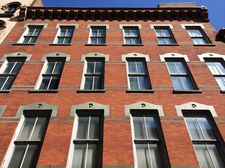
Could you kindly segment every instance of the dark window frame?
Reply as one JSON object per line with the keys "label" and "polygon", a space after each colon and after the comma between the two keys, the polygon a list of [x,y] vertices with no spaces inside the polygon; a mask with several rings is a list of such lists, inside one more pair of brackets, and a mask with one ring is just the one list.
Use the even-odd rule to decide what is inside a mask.
{"label": "dark window frame", "polygon": [[[158,45],[177,45],[177,42],[170,27],[168,26],[154,26],[155,33],[158,40]],[[158,36],[157,33],[157,29],[160,30],[167,30],[169,34],[169,36],[163,37],[165,36],[161,37],[163,36]],[[171,39],[172,43],[166,44],[168,43],[160,43],[160,40],[158,39]]]}

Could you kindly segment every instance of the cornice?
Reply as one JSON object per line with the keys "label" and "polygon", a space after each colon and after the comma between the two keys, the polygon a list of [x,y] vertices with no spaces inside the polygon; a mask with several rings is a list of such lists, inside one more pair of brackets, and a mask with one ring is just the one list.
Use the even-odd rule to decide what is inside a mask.
{"label": "cornice", "polygon": [[29,7],[23,6],[20,10],[19,20],[22,21],[28,19],[34,19],[32,20],[41,19],[47,19],[51,20],[55,19],[60,20],[184,20],[201,21],[205,22],[209,21],[208,18],[208,9],[199,7],[189,8],[69,8],[47,7]]}

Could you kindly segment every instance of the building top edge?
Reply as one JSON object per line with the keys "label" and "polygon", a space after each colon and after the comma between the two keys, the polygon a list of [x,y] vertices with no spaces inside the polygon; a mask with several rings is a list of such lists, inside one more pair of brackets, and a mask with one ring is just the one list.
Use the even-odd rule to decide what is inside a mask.
{"label": "building top edge", "polygon": [[31,7],[23,6],[20,10],[20,14],[19,16],[20,20],[33,19],[57,19],[62,20],[60,19],[75,20],[131,20],[191,20],[204,21],[208,21],[208,9],[200,7],[176,8],[170,8],[172,7],[166,8],[79,8],[68,8],[62,7],[64,8],[54,7]]}

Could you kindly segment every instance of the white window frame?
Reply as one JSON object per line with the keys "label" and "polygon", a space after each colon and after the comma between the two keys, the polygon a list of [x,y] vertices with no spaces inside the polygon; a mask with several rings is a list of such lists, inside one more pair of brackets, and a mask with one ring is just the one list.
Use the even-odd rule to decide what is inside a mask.
{"label": "white window frame", "polygon": [[[59,81],[60,83],[61,76],[63,71],[64,65],[66,61],[66,59],[67,58],[63,57],[58,56],[60,57],[56,57],[50,56],[51,57],[46,56],[45,59],[42,69],[40,73],[37,81],[35,85],[34,90],[40,90],[41,83],[43,78],[43,74],[45,74],[45,72],[47,69],[48,62],[48,58],[57,59],[55,60],[62,59],[63,65],[61,74],[59,74]],[[49,91],[54,90],[56,89],[45,89],[45,91]],[[59,84],[58,85],[59,87]]]}
{"label": "white window frame", "polygon": [[[81,84],[81,90],[91,90],[89,91],[94,90],[92,91],[99,90],[104,90],[105,86],[104,81],[105,81],[104,77],[105,79],[105,64],[106,60],[105,57],[101,57],[95,56],[97,57],[91,57],[93,56],[89,57],[88,54],[86,57],[85,55],[83,70]],[[85,81],[86,83],[85,76],[85,75],[87,71],[87,63],[88,63],[87,59],[100,60],[102,60],[103,64],[103,75],[102,73],[103,81],[103,88],[101,89],[87,89],[83,88],[85,87]]]}
{"label": "white window frame", "polygon": [[36,39],[35,43],[23,43],[24,39],[24,35],[25,36],[28,34],[29,30],[29,26],[42,26],[42,29],[37,37],[38,40],[38,38],[44,28],[47,28],[47,24],[37,24],[39,23],[35,24],[31,24],[27,23],[29,24],[25,24],[24,29],[25,27],[25,30],[21,36],[17,43],[20,44],[28,45],[31,44],[35,44],[37,41]]}
{"label": "white window frame", "polygon": [[[8,148],[4,158],[0,167],[3,168],[8,168],[8,166],[10,162],[13,155],[14,151],[16,145],[14,143],[19,135],[23,126],[24,120],[25,122],[25,118],[24,114],[22,115],[21,116],[19,122],[14,133]],[[49,125],[51,116],[51,114],[48,122]],[[47,126],[46,130],[47,132],[48,127]],[[42,140],[44,141],[44,137]],[[46,133],[45,131],[45,136],[46,134]]]}
{"label": "white window frame", "polygon": [[[123,32],[123,44],[126,45],[142,45],[143,44],[141,36],[140,29],[142,29],[142,28],[140,24],[122,24],[118,26],[120,26],[120,30],[121,28]],[[136,27],[138,31],[139,35],[138,37],[140,41],[140,43],[138,44],[130,44],[126,43],[125,36],[126,38],[125,33],[125,27]]]}
{"label": "white window frame", "polygon": [[[88,44],[93,45],[102,45],[106,44],[106,35],[107,37],[106,33],[107,35],[107,30],[109,26],[98,24],[100,25],[90,25],[88,26],[89,30]],[[103,38],[105,39],[105,43],[91,43],[92,32],[92,28],[95,27],[105,27],[104,31],[105,29],[105,36],[101,38]],[[95,38],[97,38],[96,36]]]}
{"label": "white window frame", "polygon": [[[58,24],[56,25],[57,31],[57,32],[54,39],[53,44],[64,45],[73,43],[72,42],[73,36],[76,30],[79,26],[78,24]],[[61,27],[73,27],[74,28],[72,36],[69,38],[71,38],[71,42],[69,43],[57,43],[57,40],[59,35],[61,31]]]}

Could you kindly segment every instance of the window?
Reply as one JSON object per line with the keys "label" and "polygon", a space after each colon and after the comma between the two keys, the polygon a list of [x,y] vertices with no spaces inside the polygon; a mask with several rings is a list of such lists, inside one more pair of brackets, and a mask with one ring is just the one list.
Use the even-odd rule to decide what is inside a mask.
{"label": "window", "polygon": [[184,27],[186,28],[190,37],[191,37],[194,44],[199,45],[210,44],[211,42],[206,35],[200,26],[188,26]]}
{"label": "window", "polygon": [[197,88],[197,87],[186,64],[183,59],[166,59],[167,67],[170,74],[173,85],[175,90],[196,90]]}
{"label": "window", "polygon": [[11,168],[11,167],[15,168],[36,167],[36,164],[38,160],[39,155],[44,138],[47,127],[49,122],[50,114],[45,112],[35,111],[24,111],[23,123],[19,133],[14,142],[15,147],[7,167]]}
{"label": "window", "polygon": [[0,21],[0,30],[4,29],[6,26],[5,21],[1,20]]}
{"label": "window", "polygon": [[215,78],[221,90],[225,90],[225,74],[224,61],[221,59],[206,59],[206,63],[211,72]]}
{"label": "window", "polygon": [[139,59],[127,58],[128,73],[128,77],[129,89],[132,90],[146,90],[150,89],[149,77],[148,74],[146,62],[144,59]]}
{"label": "window", "polygon": [[75,139],[73,139],[73,149],[74,147],[72,166],[70,167],[83,168],[101,168],[102,166],[102,148],[103,126],[103,116],[101,112],[99,111],[90,111],[92,112],[84,111],[78,111],[75,118],[76,128]]}
{"label": "window", "polygon": [[105,44],[106,42],[106,27],[104,26],[91,26],[89,38],[89,44]]}
{"label": "window", "polygon": [[71,43],[74,30],[74,26],[59,26],[59,28],[55,41],[56,44],[69,44]]}
{"label": "window", "polygon": [[185,119],[187,126],[193,145],[197,158],[198,161],[201,168],[221,168],[225,166],[224,163],[224,159],[223,161],[222,156],[224,156],[222,149],[223,148],[218,138],[218,133],[216,130],[212,121],[213,119],[207,115],[201,114],[185,114]]}
{"label": "window", "polygon": [[14,81],[22,66],[25,60],[25,58],[20,58],[8,57],[4,64],[3,65],[1,69],[0,80],[0,90],[9,90],[11,87]]}
{"label": "window", "polygon": [[42,71],[43,73],[41,75],[41,80],[39,88],[41,90],[54,90],[58,89],[58,87],[60,79],[64,64],[65,59],[63,58],[54,58],[48,57],[46,61]]}
{"label": "window", "polygon": [[166,154],[165,147],[162,136],[162,132],[158,115],[154,113],[142,112],[132,111],[134,112],[131,112],[132,129],[133,133],[132,132],[133,138],[133,142],[135,154],[136,159],[134,160],[136,161],[135,168],[164,168],[169,167],[167,162],[164,162],[167,160],[165,154]]}
{"label": "window", "polygon": [[93,90],[104,89],[104,59],[100,58],[86,58],[86,67],[84,75],[84,89],[87,90]]}
{"label": "window", "polygon": [[139,28],[136,26],[125,26],[123,27],[124,35],[124,43],[130,45],[142,44],[141,38],[140,35]]}
{"label": "window", "polygon": [[21,3],[17,2],[13,2],[11,3],[10,3],[6,6],[5,11],[5,13],[12,13],[16,12],[16,11],[21,5]]}
{"label": "window", "polygon": [[155,28],[156,35],[158,39],[158,43],[162,45],[165,45],[176,44],[175,38],[174,37],[171,31],[169,26],[154,26],[154,30]]}
{"label": "window", "polygon": [[36,41],[39,35],[43,28],[43,25],[29,25],[26,29],[23,35],[19,41],[19,43],[28,44],[34,44]]}

